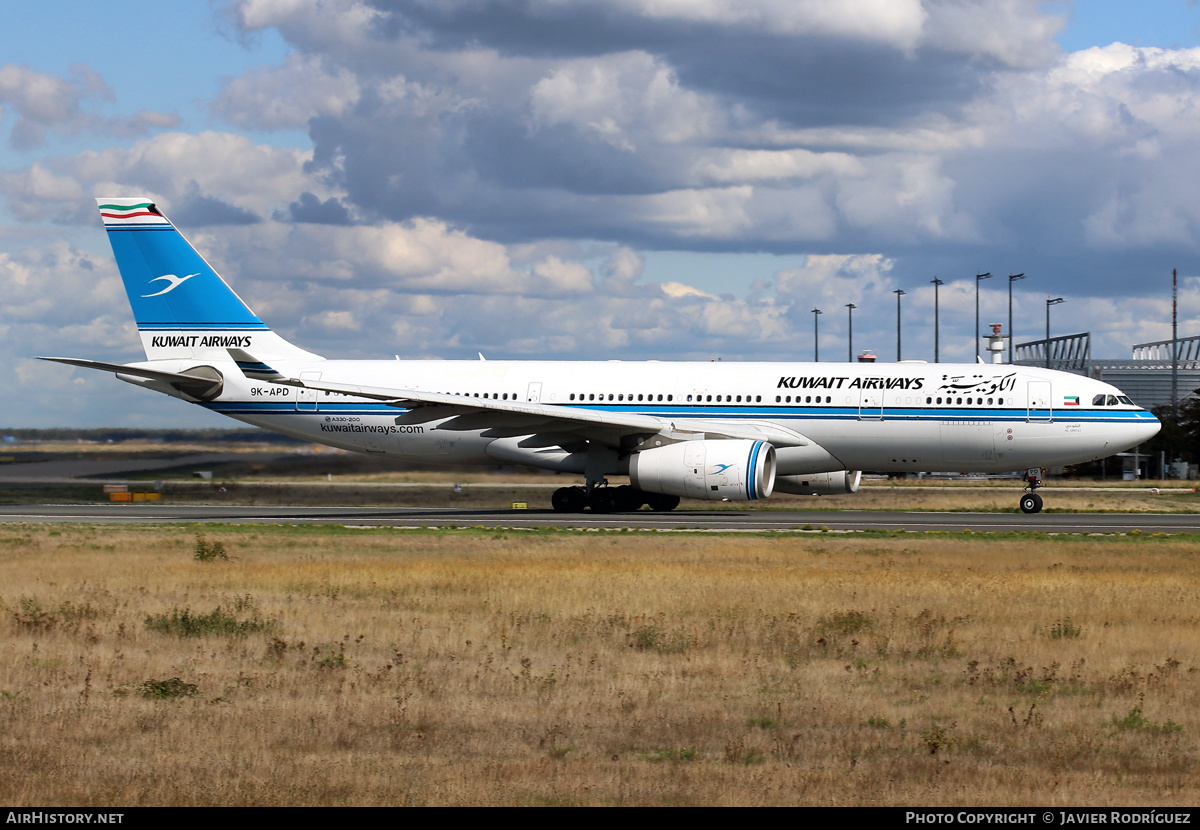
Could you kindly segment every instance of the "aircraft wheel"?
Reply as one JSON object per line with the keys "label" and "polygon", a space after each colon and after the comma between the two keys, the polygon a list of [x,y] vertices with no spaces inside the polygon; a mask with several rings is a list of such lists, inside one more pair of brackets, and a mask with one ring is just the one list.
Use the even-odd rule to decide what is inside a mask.
{"label": "aircraft wheel", "polygon": [[555,490],[552,496],[552,507],[556,512],[565,513],[573,513],[582,512],[587,503],[584,490],[579,487],[566,487]]}
{"label": "aircraft wheel", "polygon": [[671,495],[657,494],[647,494],[646,501],[651,510],[658,512],[665,512],[673,510],[680,504],[680,497]]}
{"label": "aircraft wheel", "polygon": [[595,487],[587,498],[588,506],[593,513],[601,514],[605,514],[613,512],[616,506],[613,492],[605,487]]}
{"label": "aircraft wheel", "polygon": [[1020,508],[1023,513],[1030,514],[1034,514],[1040,512],[1043,506],[1043,501],[1041,497],[1035,493],[1031,493],[1023,496],[1020,502]]}
{"label": "aircraft wheel", "polygon": [[622,485],[615,488],[613,495],[614,511],[619,512],[633,512],[639,510],[645,502],[645,494],[630,485]]}

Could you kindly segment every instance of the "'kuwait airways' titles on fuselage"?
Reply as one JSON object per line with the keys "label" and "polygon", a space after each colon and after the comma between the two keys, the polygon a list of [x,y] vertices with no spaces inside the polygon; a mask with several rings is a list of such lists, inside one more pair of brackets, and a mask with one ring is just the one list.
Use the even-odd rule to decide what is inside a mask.
{"label": "'kuwait airways' titles on fuselage", "polygon": [[786,376],[780,378],[776,388],[781,389],[891,389],[918,390],[923,388],[924,379],[919,377],[862,377],[850,378],[846,376]]}
{"label": "'kuwait airways' titles on fuselage", "polygon": [[[916,376],[871,376],[825,375],[780,376],[776,389],[825,389],[902,390],[915,391],[933,388],[945,394],[961,393],[994,394],[1014,390],[1017,380],[1017,373],[1009,370],[1000,373],[979,371],[957,374],[942,374],[939,379]],[[926,380],[932,380],[931,387],[926,386]]]}

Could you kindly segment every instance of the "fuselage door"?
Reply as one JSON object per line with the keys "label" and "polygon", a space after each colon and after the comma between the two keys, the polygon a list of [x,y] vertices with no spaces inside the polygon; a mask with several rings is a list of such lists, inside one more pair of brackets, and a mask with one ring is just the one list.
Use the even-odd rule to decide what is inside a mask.
{"label": "fuselage door", "polygon": [[1027,420],[1031,422],[1049,422],[1053,421],[1052,396],[1052,387],[1050,381],[1028,381],[1028,403]]}
{"label": "fuselage door", "polygon": [[883,389],[862,389],[860,393],[859,420],[883,420]]}
{"label": "fuselage door", "polygon": [[[301,387],[298,391],[298,396],[296,404],[296,409],[302,411],[316,411],[318,408],[318,391]],[[319,381],[321,377],[321,373],[317,372],[302,372],[300,379],[304,380]]]}
{"label": "fuselage door", "polygon": [[540,402],[542,383],[538,382],[532,382],[528,384],[527,397],[528,402],[536,403]]}

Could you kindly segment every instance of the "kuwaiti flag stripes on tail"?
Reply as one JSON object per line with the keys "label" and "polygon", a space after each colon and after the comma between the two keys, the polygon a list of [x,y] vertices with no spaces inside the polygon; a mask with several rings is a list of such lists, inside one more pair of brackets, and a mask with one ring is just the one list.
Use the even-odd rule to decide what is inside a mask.
{"label": "kuwaiti flag stripes on tail", "polygon": [[275,358],[316,359],[320,357],[294,346],[273,333],[248,307],[207,262],[173,226],[152,200],[145,197],[96,198],[148,359],[197,359],[229,361],[228,348],[253,349],[255,353]]}
{"label": "kuwaiti flag stripes on tail", "polygon": [[129,225],[142,226],[154,225],[169,226],[170,224],[158,210],[153,203],[145,200],[121,199],[112,199],[108,200],[98,200],[102,218],[106,227],[129,226]]}

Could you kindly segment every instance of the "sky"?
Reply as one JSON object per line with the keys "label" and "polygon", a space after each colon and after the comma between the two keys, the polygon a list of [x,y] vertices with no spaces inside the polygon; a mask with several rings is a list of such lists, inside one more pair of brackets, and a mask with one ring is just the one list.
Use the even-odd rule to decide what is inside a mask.
{"label": "sky", "polygon": [[50,0],[7,8],[0,44],[0,426],[227,426],[219,417],[82,369],[36,361],[38,354],[126,362],[144,357],[92,197],[149,195],[266,322],[293,342],[329,357],[443,359],[812,360],[817,307],[821,360],[847,359],[848,303],[854,303],[854,347],[895,361],[897,288],[905,359],[933,359],[936,276],[941,360],[973,360],[976,288],[983,324],[1007,321],[1010,273],[1017,343],[1044,337],[1047,298],[1065,298],[1051,310],[1051,335],[1091,331],[1095,358],[1127,358],[1133,344],[1170,338],[1171,271],[1178,268],[1180,336],[1200,335],[1200,6],[1196,1],[858,0],[251,0],[98,3]]}

